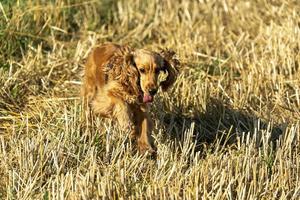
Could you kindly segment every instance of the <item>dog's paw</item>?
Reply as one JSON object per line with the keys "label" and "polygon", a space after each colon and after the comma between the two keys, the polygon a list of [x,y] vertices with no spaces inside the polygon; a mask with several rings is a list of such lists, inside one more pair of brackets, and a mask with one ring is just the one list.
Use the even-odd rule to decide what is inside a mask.
{"label": "dog's paw", "polygon": [[138,148],[140,153],[143,154],[149,154],[152,158],[156,158],[157,156],[157,150],[155,146],[153,145],[148,144],[144,142],[138,142]]}

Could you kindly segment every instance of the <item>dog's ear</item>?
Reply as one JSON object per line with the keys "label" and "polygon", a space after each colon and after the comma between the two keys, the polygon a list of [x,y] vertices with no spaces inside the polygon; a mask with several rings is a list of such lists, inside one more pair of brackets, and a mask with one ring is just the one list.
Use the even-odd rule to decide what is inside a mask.
{"label": "dog's ear", "polygon": [[161,50],[160,55],[162,56],[163,60],[163,66],[162,70],[168,74],[165,80],[161,82],[161,86],[163,91],[165,91],[175,82],[178,75],[180,63],[178,59],[176,57],[176,53],[172,50],[165,49],[167,50]]}
{"label": "dog's ear", "polygon": [[127,52],[124,56],[125,67],[126,66],[128,66],[123,69],[125,72],[126,70],[126,76],[131,76],[129,77],[133,76],[138,78],[139,76],[138,70],[136,65],[135,58],[135,53],[133,51],[129,51],[131,52]]}
{"label": "dog's ear", "polygon": [[134,59],[134,55],[131,51],[130,53],[126,53],[125,58],[125,62],[128,66],[132,66],[136,68],[136,64]]}

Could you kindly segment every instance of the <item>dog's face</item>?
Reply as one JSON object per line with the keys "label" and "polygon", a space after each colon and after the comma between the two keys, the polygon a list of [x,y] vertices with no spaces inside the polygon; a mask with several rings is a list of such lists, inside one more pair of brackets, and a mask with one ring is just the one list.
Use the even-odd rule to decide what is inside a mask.
{"label": "dog's face", "polygon": [[[134,67],[136,72],[139,77],[139,84],[142,91],[143,101],[145,103],[149,103],[153,101],[155,95],[160,87],[162,88],[162,91],[166,91],[175,81],[178,74],[178,68],[180,64],[179,60],[177,59],[174,51],[170,50],[164,50],[158,53],[146,50],[141,49],[133,51],[135,52],[126,55],[125,59],[126,63]],[[167,75],[164,81],[159,82],[159,74],[163,71]]]}
{"label": "dog's face", "polygon": [[154,96],[157,92],[159,87],[159,78],[158,78],[161,71],[165,70],[164,65],[165,63],[163,57],[161,56],[157,53],[151,51],[143,50],[137,50],[134,57],[134,62],[137,69],[139,73],[140,79],[140,85],[143,92],[143,102],[145,103],[149,103],[153,101],[154,97]]}

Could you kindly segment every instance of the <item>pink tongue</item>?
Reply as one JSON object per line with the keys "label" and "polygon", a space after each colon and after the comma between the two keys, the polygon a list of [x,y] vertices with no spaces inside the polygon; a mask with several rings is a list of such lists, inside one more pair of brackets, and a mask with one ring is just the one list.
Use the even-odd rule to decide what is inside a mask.
{"label": "pink tongue", "polygon": [[153,97],[150,95],[144,95],[143,97],[143,101],[144,103],[148,103],[153,101]]}

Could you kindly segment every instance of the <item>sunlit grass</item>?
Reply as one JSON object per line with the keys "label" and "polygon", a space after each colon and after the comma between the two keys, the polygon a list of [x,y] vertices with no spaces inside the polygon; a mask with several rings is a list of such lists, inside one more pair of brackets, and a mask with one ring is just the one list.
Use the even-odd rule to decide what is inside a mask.
{"label": "sunlit grass", "polygon": [[[104,1],[61,0],[51,1],[5,1],[0,2],[0,193],[0,199],[138,199],[142,198],[155,199],[300,199],[300,138],[299,129],[300,107],[299,84],[300,39],[299,16],[300,4],[296,1],[216,1],[139,1]],[[126,130],[120,130],[112,120],[91,116],[83,111],[79,95],[82,73],[85,59],[93,45],[109,41],[157,50],[162,47],[172,48],[177,52],[182,64],[182,71],[174,87],[167,93],[159,93],[152,107],[152,113],[155,123],[154,134],[155,142],[158,147],[158,159],[154,160],[138,153],[134,142],[130,141]]]}

